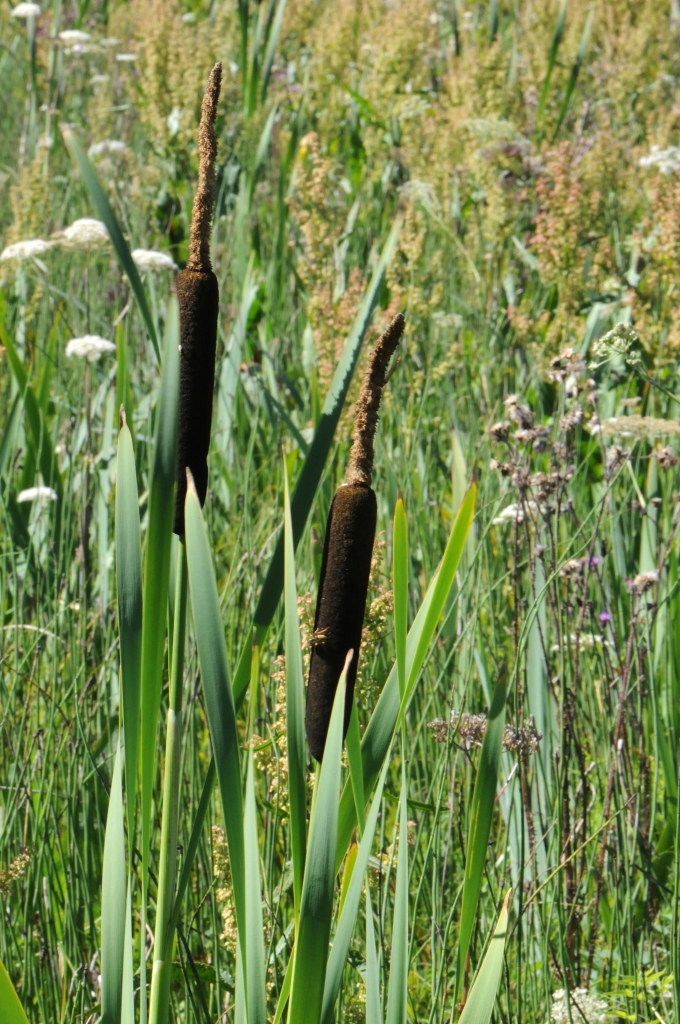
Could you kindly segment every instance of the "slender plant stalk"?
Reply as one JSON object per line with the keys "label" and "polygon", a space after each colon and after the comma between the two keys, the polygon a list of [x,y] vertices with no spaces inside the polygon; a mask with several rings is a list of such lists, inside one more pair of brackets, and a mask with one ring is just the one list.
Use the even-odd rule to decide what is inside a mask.
{"label": "slender plant stalk", "polygon": [[150,997],[149,1024],[165,1024],[168,1018],[174,929],[171,925],[177,868],[177,845],[180,787],[182,691],[187,611],[188,578],[185,546],[182,538],[179,543],[169,701],[167,720],[159,878],[153,966]]}

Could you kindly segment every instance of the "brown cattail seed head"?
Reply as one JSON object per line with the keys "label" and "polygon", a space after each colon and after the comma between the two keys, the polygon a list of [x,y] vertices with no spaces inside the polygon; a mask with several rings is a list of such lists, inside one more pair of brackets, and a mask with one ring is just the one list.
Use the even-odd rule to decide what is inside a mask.
{"label": "brown cattail seed head", "polygon": [[365,610],[377,516],[376,497],[370,486],[374,453],[373,444],[382,390],[387,380],[387,367],[406,325],[403,315],[398,314],[381,337],[371,355],[357,402],[347,483],[336,491],[328,517],[318,595],[307,692],[306,731],[311,754],[318,760],[322,760],[336,690],[348,651],[353,650],[346,681],[344,732],[346,736],[351,713]]}
{"label": "brown cattail seed head", "polygon": [[322,758],[336,690],[348,651],[353,648],[354,654],[347,674],[346,687],[344,734],[348,728],[354,691],[377,517],[376,498],[371,488],[361,485],[344,485],[337,490],[328,516],[317,604],[307,694],[306,717],[306,731],[311,754],[320,762]]}
{"label": "brown cattail seed head", "polygon": [[184,505],[186,494],[186,469],[191,471],[201,505],[205,502],[208,480],[207,457],[210,443],[219,299],[218,285],[210,262],[210,236],[214,197],[216,142],[214,126],[221,81],[221,64],[216,64],[211,73],[203,100],[199,133],[199,166],[198,185],[194,199],[190,237],[190,257],[186,268],[177,278],[177,289],[180,323],[180,368],[177,463],[177,488],[174,525],[174,533],[184,534]]}

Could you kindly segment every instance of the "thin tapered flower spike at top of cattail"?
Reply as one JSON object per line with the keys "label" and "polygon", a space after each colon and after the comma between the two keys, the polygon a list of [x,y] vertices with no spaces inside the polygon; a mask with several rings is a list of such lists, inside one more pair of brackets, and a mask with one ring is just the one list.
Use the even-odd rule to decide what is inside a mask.
{"label": "thin tapered flower spike at top of cattail", "polygon": [[210,238],[214,202],[215,164],[217,152],[217,143],[215,131],[215,123],[221,84],[222,65],[218,62],[213,68],[203,97],[198,138],[199,161],[198,182],[193,204],[189,247],[190,253],[187,269],[194,271],[208,271],[212,269],[210,254]]}
{"label": "thin tapered flower spike at top of cattail", "polygon": [[405,319],[400,312],[392,320],[390,324],[379,340],[372,354],[363,379],[355,411],[353,438],[347,477],[347,484],[370,487],[374,455],[373,445],[378,418],[382,390],[387,380],[387,367],[404,331]]}

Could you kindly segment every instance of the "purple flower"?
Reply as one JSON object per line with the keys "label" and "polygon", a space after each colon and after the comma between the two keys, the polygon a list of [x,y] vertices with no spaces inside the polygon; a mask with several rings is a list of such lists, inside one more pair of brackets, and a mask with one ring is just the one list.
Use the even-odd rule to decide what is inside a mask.
{"label": "purple flower", "polygon": [[602,623],[611,622],[612,618],[611,614],[605,611],[598,614],[599,619]]}

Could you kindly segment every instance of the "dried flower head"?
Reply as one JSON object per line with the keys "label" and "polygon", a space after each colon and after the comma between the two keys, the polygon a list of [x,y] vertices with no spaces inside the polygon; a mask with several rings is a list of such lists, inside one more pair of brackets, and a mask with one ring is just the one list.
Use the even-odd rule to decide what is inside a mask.
{"label": "dried flower head", "polygon": [[612,445],[607,451],[604,463],[604,472],[605,478],[608,482],[614,474],[626,461],[628,454],[624,449],[617,445]]}
{"label": "dried flower head", "polygon": [[523,429],[530,429],[533,425],[534,419],[532,411],[528,406],[519,404],[517,395],[511,394],[505,400],[504,404],[506,408],[509,418]]}
{"label": "dried flower head", "polygon": [[672,447],[668,446],[658,450],[654,454],[660,467],[664,469],[670,469],[677,465],[680,460]]}
{"label": "dried flower head", "polygon": [[535,755],[538,751],[540,742],[543,736],[536,728],[534,717],[530,717],[523,725],[517,727],[507,724],[504,729],[503,740],[504,749],[522,759]]}
{"label": "dried flower head", "polygon": [[629,588],[638,595],[642,595],[658,583],[660,578],[658,570],[646,571],[635,576],[633,580],[628,582]]}
{"label": "dried flower head", "polygon": [[31,852],[28,848],[24,848],[12,861],[9,865],[7,869],[0,871],[0,895],[6,898],[10,895],[15,883],[25,875],[31,860]]}
{"label": "dried flower head", "polygon": [[489,433],[493,440],[497,442],[505,442],[508,440],[511,424],[509,420],[504,420],[496,423],[490,428]]}
{"label": "dried flower head", "polygon": [[86,358],[91,362],[98,360],[101,356],[107,353],[116,351],[116,346],[114,343],[95,335],[87,335],[80,338],[71,339],[67,344],[66,349],[66,354],[67,358],[77,357]]}

